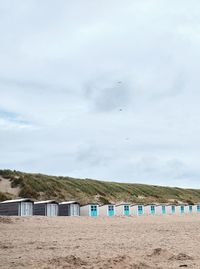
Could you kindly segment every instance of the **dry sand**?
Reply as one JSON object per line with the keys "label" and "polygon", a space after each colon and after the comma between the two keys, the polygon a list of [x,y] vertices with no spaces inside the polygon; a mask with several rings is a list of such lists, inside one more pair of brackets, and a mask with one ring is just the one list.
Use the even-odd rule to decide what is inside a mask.
{"label": "dry sand", "polygon": [[20,187],[18,187],[12,188],[11,185],[11,181],[0,176],[0,189],[2,193],[6,193],[11,194],[17,196],[18,196],[20,191]]}
{"label": "dry sand", "polygon": [[114,268],[119,269],[178,268],[200,268],[200,215],[187,215],[183,216],[164,216],[120,217],[104,218],[100,217],[96,218],[82,217],[55,217],[51,218],[43,217],[34,217],[26,218],[14,217],[8,218],[4,217],[0,217],[0,268],[4,269],[11,268],[35,268],[50,269],[54,268],[58,269],[69,268],[95,269]]}

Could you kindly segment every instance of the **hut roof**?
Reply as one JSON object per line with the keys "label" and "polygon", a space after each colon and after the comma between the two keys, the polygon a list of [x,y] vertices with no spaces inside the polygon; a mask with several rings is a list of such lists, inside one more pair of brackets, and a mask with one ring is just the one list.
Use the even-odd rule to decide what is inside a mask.
{"label": "hut roof", "polygon": [[138,204],[131,204],[131,207],[136,206],[144,206],[144,204],[140,203],[136,203]]}
{"label": "hut roof", "polygon": [[131,206],[131,204],[129,203],[120,203],[122,204],[117,204],[116,207],[120,206],[127,205]]}
{"label": "hut roof", "polygon": [[145,206],[157,206],[159,205],[155,203],[152,203],[148,204],[143,205]]}
{"label": "hut roof", "polygon": [[99,207],[105,206],[107,206],[111,205],[115,206],[115,204],[113,203],[107,203],[109,204],[104,204]]}
{"label": "hut roof", "polygon": [[89,204],[85,204],[81,205],[81,207],[91,205],[95,205],[99,206],[99,204],[97,203],[87,203]]}
{"label": "hut roof", "polygon": [[8,200],[1,202],[1,204],[4,203],[10,203],[23,202],[29,201],[33,202],[33,200],[29,198],[22,198],[18,199]]}
{"label": "hut roof", "polygon": [[38,201],[33,203],[36,204],[42,204],[45,203],[43,204],[52,203],[58,203],[54,200],[47,200],[43,201]]}
{"label": "hut roof", "polygon": [[64,202],[60,202],[59,205],[70,204],[80,204],[76,201],[62,201]]}

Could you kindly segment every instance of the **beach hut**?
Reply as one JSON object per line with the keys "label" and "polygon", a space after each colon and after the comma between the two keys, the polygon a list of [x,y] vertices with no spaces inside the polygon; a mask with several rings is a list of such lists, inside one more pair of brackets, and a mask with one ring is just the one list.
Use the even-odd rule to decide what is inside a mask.
{"label": "beach hut", "polygon": [[102,216],[114,216],[115,214],[115,205],[113,204],[106,204],[99,207],[99,215]]}
{"label": "beach hut", "polygon": [[200,213],[200,204],[196,204],[192,207],[194,208],[194,213]]}
{"label": "beach hut", "polygon": [[49,216],[58,216],[58,203],[56,201],[52,200],[45,200],[47,201],[42,201],[34,202],[34,209],[33,213],[34,215]]}
{"label": "beach hut", "polygon": [[180,204],[176,206],[176,214],[182,214],[186,213],[186,205],[184,204]]}
{"label": "beach hut", "polygon": [[32,200],[28,198],[22,198],[24,199],[7,200],[0,203],[0,215],[13,216],[32,216],[33,214],[33,200]]}
{"label": "beach hut", "polygon": [[87,204],[80,207],[80,215],[83,216],[89,216],[94,217],[99,216],[99,205],[96,203],[92,204]]}
{"label": "beach hut", "polygon": [[157,208],[156,204],[152,204],[148,205],[145,205],[144,209],[145,208],[144,210],[146,215],[155,215],[156,213],[156,206]]}
{"label": "beach hut", "polygon": [[78,202],[74,201],[65,201],[60,203],[59,204],[59,216],[80,216],[80,204]]}
{"label": "beach hut", "polygon": [[194,213],[195,211],[195,209],[194,205],[186,205],[185,208],[185,213]]}
{"label": "beach hut", "polygon": [[131,215],[138,215],[139,216],[144,214],[144,205],[143,205],[133,204],[135,205],[131,205]]}
{"label": "beach hut", "polygon": [[166,210],[167,214],[174,214],[178,213],[177,208],[177,206],[172,204],[166,206]]}
{"label": "beach hut", "polygon": [[156,214],[159,215],[166,215],[167,213],[167,205],[165,204],[160,204],[156,206]]}
{"label": "beach hut", "polygon": [[126,203],[122,204],[120,204],[116,205],[115,210],[117,216],[124,216],[122,215],[126,216],[129,216],[131,214],[130,209],[130,204]]}

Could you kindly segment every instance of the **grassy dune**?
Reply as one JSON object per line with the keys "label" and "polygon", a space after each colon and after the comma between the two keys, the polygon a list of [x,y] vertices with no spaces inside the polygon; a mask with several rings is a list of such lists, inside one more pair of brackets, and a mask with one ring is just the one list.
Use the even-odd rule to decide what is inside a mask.
{"label": "grassy dune", "polygon": [[[8,170],[0,170],[0,177],[10,181],[12,188],[20,187],[18,195],[20,197],[29,197],[40,200],[43,199],[50,199],[65,200],[74,199],[78,201],[82,204],[90,202],[98,202],[102,204],[110,202],[139,202],[143,203],[156,202],[177,202],[182,201],[184,202],[195,203],[200,201],[200,190],[165,187],[156,186],[141,184],[134,184],[110,182],[101,181],[89,179],[82,179],[67,177],[50,176],[41,174],[34,174]],[[8,198],[14,198],[13,195],[3,192],[0,188],[0,200],[4,200]]]}

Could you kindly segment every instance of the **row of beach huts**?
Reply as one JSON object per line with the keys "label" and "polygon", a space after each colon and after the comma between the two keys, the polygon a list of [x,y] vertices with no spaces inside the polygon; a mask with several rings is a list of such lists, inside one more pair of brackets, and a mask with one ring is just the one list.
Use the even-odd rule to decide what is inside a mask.
{"label": "row of beach huts", "polygon": [[102,216],[129,216],[152,215],[164,215],[175,214],[196,213],[200,213],[200,204],[191,205],[185,204],[173,205],[175,204],[151,204],[147,205],[122,203],[117,205],[113,204],[100,205],[96,203],[81,206],[78,202],[74,201],[66,201],[58,203],[58,202],[53,200],[39,201],[34,201],[28,198],[24,198],[20,199],[10,200],[0,202],[0,215],[11,216],[89,216],[93,217]]}

